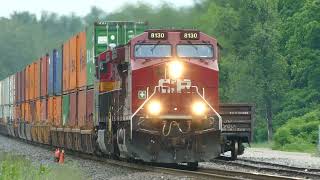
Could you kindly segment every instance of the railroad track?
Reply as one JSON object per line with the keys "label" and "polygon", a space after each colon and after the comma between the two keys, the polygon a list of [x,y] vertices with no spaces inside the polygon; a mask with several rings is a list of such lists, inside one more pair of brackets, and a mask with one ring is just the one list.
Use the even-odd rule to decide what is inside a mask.
{"label": "railroad track", "polygon": [[316,173],[320,175],[320,169],[310,168],[304,168],[292,166],[285,165],[272,163],[260,161],[251,160],[247,159],[239,159],[236,161],[247,163],[255,164],[259,164],[267,166],[271,166],[280,168],[293,170],[297,171],[301,171],[313,173]]}
{"label": "railroad track", "polygon": [[237,171],[233,171],[220,169],[206,168],[199,168],[196,170],[188,170],[188,167],[186,166],[179,165],[173,168],[159,166],[142,163],[136,163],[120,161],[106,158],[102,158],[97,156],[93,156],[86,154],[81,153],[76,157],[80,156],[81,158],[98,161],[118,166],[124,167],[141,171],[149,171],[159,173],[169,174],[174,175],[186,177],[192,177],[198,179],[216,179],[227,180],[244,179],[267,180],[284,180],[301,179],[303,178],[298,178],[286,176],[273,175],[267,174],[257,173],[253,173]]}
{"label": "railroad track", "polygon": [[264,173],[273,173],[280,174],[285,176],[298,177],[312,179],[320,179],[320,169],[301,168],[297,167],[290,166],[271,163],[258,161],[243,159],[239,159],[235,161],[231,161],[227,158],[226,157],[222,157],[217,159],[212,160],[212,162],[225,165],[230,165],[241,168],[245,168],[251,170]]}
{"label": "railroad track", "polygon": [[[79,152],[72,151],[66,150],[66,155],[100,162],[135,170],[142,171],[147,171],[159,173],[175,175],[185,177],[192,177],[196,179],[217,179],[226,180],[241,179],[274,180],[302,179],[300,178],[295,178],[291,176],[274,175],[262,173],[255,173],[236,171],[227,170],[212,168],[203,168],[201,167],[196,170],[191,170],[186,166],[180,165],[173,167],[175,168],[169,167],[165,167],[153,164],[140,162],[129,162],[111,159],[106,157],[92,155]],[[29,142],[20,139],[9,137],[13,140],[17,140],[37,147],[41,147],[53,151],[54,147],[47,145],[37,143],[33,142]]]}

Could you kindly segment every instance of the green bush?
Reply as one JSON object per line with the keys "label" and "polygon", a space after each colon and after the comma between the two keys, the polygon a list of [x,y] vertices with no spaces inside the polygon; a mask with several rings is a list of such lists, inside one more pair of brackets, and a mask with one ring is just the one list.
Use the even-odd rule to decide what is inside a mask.
{"label": "green bush", "polygon": [[293,151],[314,152],[315,150],[318,139],[318,128],[320,124],[320,110],[316,109],[302,116],[289,119],[288,122],[281,127],[277,130],[274,136],[274,141],[273,148],[276,149]]}

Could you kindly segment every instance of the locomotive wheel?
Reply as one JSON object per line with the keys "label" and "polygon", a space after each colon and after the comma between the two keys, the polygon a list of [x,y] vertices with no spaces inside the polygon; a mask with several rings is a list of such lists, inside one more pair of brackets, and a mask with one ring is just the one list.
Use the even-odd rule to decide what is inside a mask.
{"label": "locomotive wheel", "polygon": [[232,160],[236,160],[238,155],[239,147],[238,141],[236,140],[235,139],[232,143],[231,158]]}
{"label": "locomotive wheel", "polygon": [[189,162],[187,163],[188,167],[189,167],[193,170],[196,170],[198,167],[198,162]]}

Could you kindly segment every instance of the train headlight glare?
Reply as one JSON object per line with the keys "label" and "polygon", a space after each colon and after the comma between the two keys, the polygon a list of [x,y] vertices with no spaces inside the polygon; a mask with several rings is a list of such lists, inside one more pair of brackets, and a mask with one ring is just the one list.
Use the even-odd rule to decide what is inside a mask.
{"label": "train headlight glare", "polygon": [[181,77],[183,70],[183,64],[180,62],[176,60],[169,63],[169,73],[171,78],[176,79]]}
{"label": "train headlight glare", "polygon": [[192,110],[195,115],[204,115],[205,110],[206,112],[206,107],[204,103],[200,102],[197,102],[192,105]]}
{"label": "train headlight glare", "polygon": [[161,106],[159,102],[158,101],[155,101],[151,102],[148,106],[148,112],[152,115],[159,115],[159,114],[161,110]]}

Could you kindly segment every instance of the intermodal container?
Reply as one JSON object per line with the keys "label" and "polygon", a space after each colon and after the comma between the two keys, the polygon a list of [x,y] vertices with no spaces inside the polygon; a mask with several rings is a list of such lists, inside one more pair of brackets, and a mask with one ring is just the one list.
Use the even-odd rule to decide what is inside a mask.
{"label": "intermodal container", "polygon": [[21,118],[21,113],[20,106],[21,105],[18,104],[14,105],[14,118],[13,118],[16,122],[20,120]]}
{"label": "intermodal container", "polygon": [[35,90],[34,94],[34,98],[36,99],[40,98],[40,93],[41,81],[40,83],[41,75],[41,61],[39,60],[37,60],[34,65],[34,90]]}
{"label": "intermodal container", "polygon": [[70,39],[70,64],[69,69],[70,75],[69,73],[70,83],[69,90],[71,91],[76,89],[77,85],[77,70],[76,53],[77,53],[76,48],[77,44],[77,40],[76,36],[75,36]]}
{"label": "intermodal container", "polygon": [[11,75],[10,78],[10,103],[12,106],[15,102],[16,91],[15,87],[16,83],[15,84],[16,78],[15,74],[13,75]]}
{"label": "intermodal container", "polygon": [[15,74],[15,80],[16,78],[15,85],[15,95],[14,104],[17,104],[19,101],[19,97],[20,93],[19,86],[20,79],[19,76],[19,72],[18,72],[16,73]]}
{"label": "intermodal container", "polygon": [[76,44],[76,58],[77,76],[77,88],[80,89],[85,88],[86,86],[86,34],[85,32],[81,32],[77,35]]}
{"label": "intermodal container", "polygon": [[[2,98],[3,97],[3,94],[2,94],[2,81],[0,81],[0,109],[3,103],[2,101],[4,100]],[[1,116],[1,113],[0,113]],[[1,111],[1,112],[3,112]]]}
{"label": "intermodal container", "polygon": [[30,82],[29,87],[29,99],[32,100],[35,98],[35,93],[34,84],[35,86],[34,77],[35,75],[34,70],[34,66],[35,66],[33,62],[29,67],[29,84]]}
{"label": "intermodal container", "polygon": [[24,114],[25,122],[26,122],[30,123],[31,121],[29,120],[31,120],[29,116],[30,115],[29,110],[29,102],[25,102],[24,105]]}
{"label": "intermodal container", "polygon": [[77,92],[73,92],[75,93],[70,93],[70,105],[69,109],[70,109],[69,119],[68,126],[72,128],[77,127]]}
{"label": "intermodal container", "polygon": [[47,79],[48,79],[47,77],[48,73],[47,69],[48,65],[48,55],[49,57],[48,53],[46,56],[42,57],[41,62],[41,74],[40,79],[41,82],[40,93],[41,91],[40,96],[42,97],[46,97],[47,95]]}
{"label": "intermodal container", "polygon": [[36,121],[36,102],[34,101],[30,101],[29,103],[30,115],[31,120],[34,124]]}
{"label": "intermodal container", "polygon": [[81,90],[83,91],[78,91],[78,95],[77,110],[78,127],[82,129],[84,129],[86,126],[86,90]]}
{"label": "intermodal container", "polygon": [[94,90],[92,89],[87,91],[86,100],[86,128],[88,129],[92,129],[94,125],[93,124],[94,120],[93,122],[94,114]]}
{"label": "intermodal container", "polygon": [[2,82],[2,99],[3,101],[2,100],[3,103],[1,104],[5,105],[9,105],[9,100],[10,102],[9,98],[9,94],[10,78],[9,77],[5,78]]}
{"label": "intermodal container", "polygon": [[38,99],[36,101],[36,118],[35,121],[37,125],[40,121],[41,119],[41,101],[42,100]]}
{"label": "intermodal container", "polygon": [[53,97],[49,97],[47,101],[47,121],[51,126],[53,123]]}
{"label": "intermodal container", "polygon": [[26,87],[25,92],[25,101],[31,100],[30,99],[30,91],[29,93],[30,86],[30,82],[29,71],[29,67],[31,65],[28,65],[27,67],[26,65],[25,72],[25,89]]}
{"label": "intermodal container", "polygon": [[47,77],[48,77],[47,83],[48,87],[47,86],[48,94],[49,96],[53,96],[54,92],[54,87],[53,89],[54,83],[54,69],[53,56],[53,52],[50,52],[49,56],[48,57],[48,68],[47,66],[48,73]]}
{"label": "intermodal container", "polygon": [[21,85],[20,88],[21,98],[21,102],[24,102],[26,99],[26,77],[25,70],[22,70],[20,76],[21,80],[20,78]]}
{"label": "intermodal container", "polygon": [[70,77],[69,69],[70,65],[69,67],[70,57],[70,51],[69,53],[70,45],[70,41],[68,41],[63,44],[63,74],[62,72],[63,76],[63,84],[62,89],[63,87],[63,92],[65,92],[69,91]]}
{"label": "intermodal container", "polygon": [[10,121],[10,106],[9,105],[5,105],[4,107],[3,105],[3,109],[4,113],[3,112],[4,116],[4,120],[3,118],[5,124],[6,123],[9,121]]}
{"label": "intermodal container", "polygon": [[63,95],[62,110],[63,115],[62,118],[62,124],[60,124],[64,127],[66,127],[68,124],[70,113],[70,96],[68,93],[67,95]]}
{"label": "intermodal container", "polygon": [[87,87],[92,88],[94,84],[95,74],[95,68],[94,61],[95,57],[94,46],[95,42],[94,41],[94,26],[88,26],[86,30],[86,50],[87,48],[86,55],[86,71]]}
{"label": "intermodal container", "polygon": [[25,105],[24,104],[26,103],[22,103],[20,104],[21,116],[21,121],[25,122],[25,107],[24,109]]}
{"label": "intermodal container", "polygon": [[61,95],[62,93],[62,53],[61,48],[57,49],[54,49],[53,52],[53,72],[54,76],[53,77],[54,95]]}
{"label": "intermodal container", "polygon": [[54,126],[59,127],[61,125],[62,113],[62,96],[56,96],[54,97],[53,106],[53,112]]}
{"label": "intermodal container", "polygon": [[47,99],[41,99],[41,115],[40,119],[41,123],[46,123],[47,121]]}

